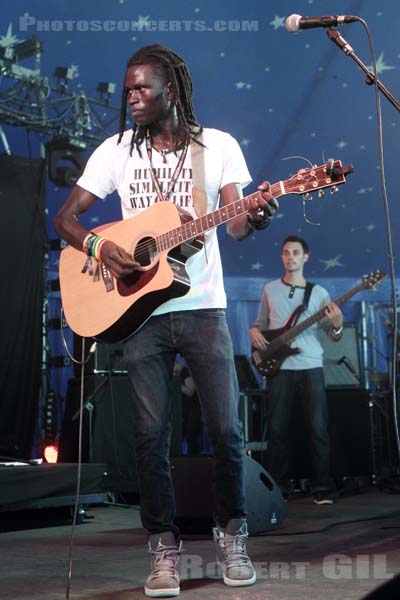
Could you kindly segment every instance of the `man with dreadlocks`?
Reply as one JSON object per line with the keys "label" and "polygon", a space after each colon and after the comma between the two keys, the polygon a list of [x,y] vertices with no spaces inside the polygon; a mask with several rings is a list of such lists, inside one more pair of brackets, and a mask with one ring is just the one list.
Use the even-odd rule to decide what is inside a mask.
{"label": "man with dreadlocks", "polygon": [[[192,286],[186,294],[163,301],[154,311],[142,327],[133,334],[127,330],[124,350],[132,396],[135,425],[135,449],[142,522],[148,533],[148,544],[152,557],[151,572],[145,583],[145,595],[152,597],[175,596],[180,592],[177,566],[181,548],[178,529],[174,522],[175,501],[169,461],[170,433],[169,410],[173,369],[177,352],[182,354],[194,378],[208,432],[216,457],[215,518],[214,538],[225,584],[232,586],[250,585],[256,581],[255,571],[246,551],[247,534],[244,476],[244,445],[237,410],[239,396],[232,345],[225,317],[226,302],[216,228],[212,227],[204,236],[205,247],[198,246],[186,263]],[[79,223],[78,217],[97,200],[117,190],[120,196],[123,218],[131,218],[159,202],[168,201],[176,206],[184,222],[200,213],[215,211],[219,203],[224,207],[242,198],[242,188],[251,181],[240,147],[230,135],[214,129],[204,129],[197,123],[192,103],[192,82],[187,66],[181,57],[166,47],[152,44],[137,51],[128,62],[124,82],[119,134],[104,141],[91,156],[83,174],[54,221],[57,232],[73,246],[96,258],[116,278],[128,277],[140,267],[135,256],[119,245],[89,232]],[[235,239],[241,239],[258,229],[264,229],[278,206],[265,181],[248,201],[247,211],[230,217],[226,230]],[[124,131],[127,107],[134,121],[133,130]]]}

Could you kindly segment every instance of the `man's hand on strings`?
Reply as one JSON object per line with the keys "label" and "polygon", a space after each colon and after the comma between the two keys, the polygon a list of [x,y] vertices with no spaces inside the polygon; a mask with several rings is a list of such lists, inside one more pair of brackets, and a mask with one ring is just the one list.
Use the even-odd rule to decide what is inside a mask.
{"label": "man's hand on strings", "polygon": [[108,240],[102,246],[100,250],[101,260],[104,264],[107,267],[114,277],[118,278],[118,279],[131,274],[139,265],[127,251],[113,242]]}
{"label": "man's hand on strings", "polygon": [[258,328],[259,327],[252,327],[249,331],[249,335],[251,342],[252,347],[253,347],[258,350],[266,350],[268,345],[268,343],[265,338],[264,336]]}

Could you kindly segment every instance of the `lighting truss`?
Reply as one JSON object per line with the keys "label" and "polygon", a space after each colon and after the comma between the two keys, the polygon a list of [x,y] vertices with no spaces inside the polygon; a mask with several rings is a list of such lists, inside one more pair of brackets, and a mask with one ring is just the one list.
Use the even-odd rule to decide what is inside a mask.
{"label": "lighting truss", "polygon": [[[63,136],[81,140],[85,146],[96,146],[107,137],[115,133],[111,129],[112,124],[119,118],[119,107],[111,103],[109,93],[104,93],[104,84],[99,98],[91,98],[83,91],[73,91],[68,88],[68,77],[61,78],[62,68],[58,67],[56,71],[58,78],[53,85],[47,76],[42,76],[40,68],[40,58],[43,44],[37,38],[28,44],[29,40],[24,40],[24,48],[32,48],[30,56],[34,57],[34,68],[29,68],[20,65],[18,61],[28,56],[19,54],[21,43],[8,46],[0,49],[0,123],[16,127],[21,127],[39,133],[46,137]],[[112,88],[113,84],[108,84]]]}

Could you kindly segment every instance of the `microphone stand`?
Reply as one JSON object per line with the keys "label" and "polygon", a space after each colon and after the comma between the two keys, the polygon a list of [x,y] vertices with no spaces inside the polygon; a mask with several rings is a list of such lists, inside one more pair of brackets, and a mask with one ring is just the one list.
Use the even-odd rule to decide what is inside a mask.
{"label": "microphone stand", "polygon": [[[95,388],[82,406],[82,410],[87,410],[89,417],[89,423],[88,442],[89,448],[88,452],[89,456],[89,462],[92,463],[93,461],[93,413],[95,406],[95,398],[100,390],[107,384],[110,383],[111,373],[109,372]],[[72,417],[72,421],[75,421],[79,417],[81,408],[79,408]]]}
{"label": "microphone stand", "polygon": [[[355,53],[353,48],[350,45],[339,33],[335,28],[328,28],[326,32],[330,40],[338,46],[345,54],[353,59],[364,72],[367,76],[366,81],[367,86],[375,84],[375,76],[373,72],[369,71],[365,64],[361,61]],[[399,112],[400,110],[400,104],[379,79],[377,79],[376,82],[379,89]]]}

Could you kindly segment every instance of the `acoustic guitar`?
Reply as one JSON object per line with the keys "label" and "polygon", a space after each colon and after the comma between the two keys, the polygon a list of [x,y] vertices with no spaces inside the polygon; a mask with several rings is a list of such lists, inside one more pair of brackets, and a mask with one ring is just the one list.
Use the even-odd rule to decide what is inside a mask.
{"label": "acoustic guitar", "polygon": [[[167,202],[157,203],[132,218],[97,227],[93,231],[123,247],[140,265],[132,275],[115,281],[111,289],[107,290],[102,278],[95,277],[83,268],[87,258],[83,252],[70,246],[63,249],[60,256],[60,284],[63,309],[67,322],[73,331],[83,337],[92,337],[100,341],[112,343],[125,339],[139,329],[159,306],[168,300],[185,295],[190,290],[190,280],[185,267],[188,259],[203,248],[202,234],[208,230],[223,224],[248,211],[250,201],[259,195],[259,191],[182,225],[178,210],[174,204]],[[289,179],[272,184],[269,189],[275,198],[290,194],[309,195],[310,192],[330,187],[332,192],[337,191],[337,185],[345,183],[345,176],[353,171],[352,165],[342,166],[341,161],[330,159],[325,164],[306,169],[301,169]]]}

